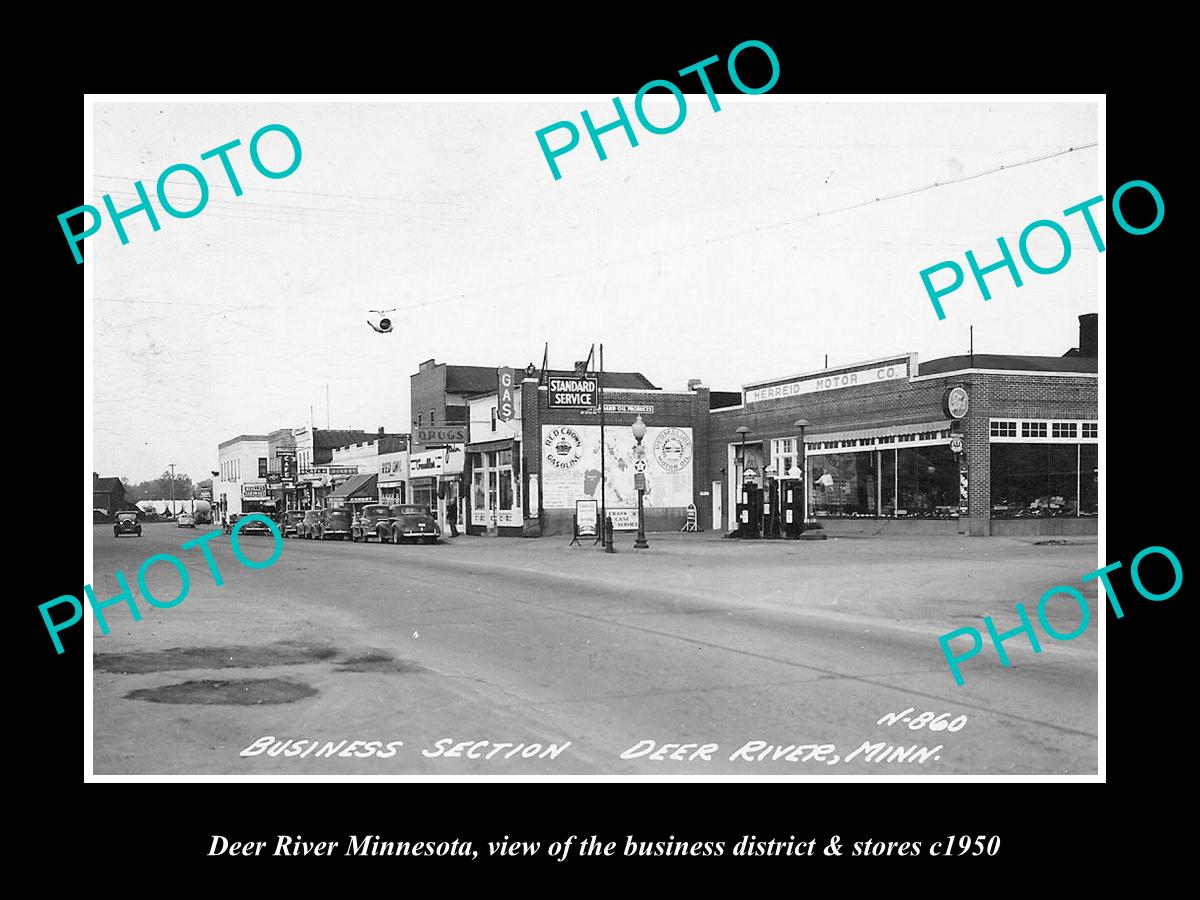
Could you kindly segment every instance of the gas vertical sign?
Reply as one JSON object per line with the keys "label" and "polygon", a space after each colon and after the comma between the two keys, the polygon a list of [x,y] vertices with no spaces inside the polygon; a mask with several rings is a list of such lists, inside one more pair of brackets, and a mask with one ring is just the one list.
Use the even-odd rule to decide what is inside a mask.
{"label": "gas vertical sign", "polygon": [[514,369],[507,367],[502,367],[498,370],[498,389],[497,420],[506,422],[512,420],[515,414],[515,399],[514,395],[515,373]]}

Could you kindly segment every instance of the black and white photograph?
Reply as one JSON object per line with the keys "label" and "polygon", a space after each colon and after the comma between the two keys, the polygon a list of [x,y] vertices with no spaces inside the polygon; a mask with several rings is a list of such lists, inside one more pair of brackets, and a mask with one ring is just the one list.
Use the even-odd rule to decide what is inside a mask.
{"label": "black and white photograph", "polygon": [[[83,631],[87,780],[820,781],[1103,780],[1103,623],[1112,603],[1106,556],[1105,267],[1109,231],[1149,235],[1162,219],[1162,195],[1147,181],[1106,188],[1102,96],[798,95],[771,90],[778,59],[759,41],[704,68],[646,71],[644,92],[602,95],[89,95],[84,108],[87,193],[60,218],[63,257],[85,269],[85,437],[91,487],[90,585],[42,606],[46,646]],[[1170,596],[1178,559],[1162,546],[1123,565],[1151,600]],[[1136,466],[1120,480],[1123,494],[1151,488]]]}

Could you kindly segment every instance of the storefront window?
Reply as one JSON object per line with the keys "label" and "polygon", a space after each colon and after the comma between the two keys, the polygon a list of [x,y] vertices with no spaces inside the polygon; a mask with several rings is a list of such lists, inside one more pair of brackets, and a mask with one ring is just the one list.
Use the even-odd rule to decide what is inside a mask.
{"label": "storefront window", "polygon": [[1095,516],[1099,515],[1098,502],[1098,445],[1092,444],[1079,444],[1080,464],[1080,516]]}
{"label": "storefront window", "polygon": [[808,457],[808,482],[811,495],[810,508],[815,516],[876,516],[877,487],[876,454],[872,452],[861,453],[827,454]]}
{"label": "storefront window", "polygon": [[921,447],[897,449],[896,454],[898,502],[896,516],[927,518],[957,518],[959,501],[959,472],[955,457],[947,444]]}
{"label": "storefront window", "polygon": [[895,512],[896,462],[895,449],[887,449],[879,452],[880,477],[881,485],[881,514],[886,517],[893,517]]}
{"label": "storefront window", "polygon": [[1098,446],[1086,444],[1040,444],[998,443],[991,446],[991,517],[997,518],[1055,517],[1098,514],[1098,498],[1096,478],[1098,463]]}

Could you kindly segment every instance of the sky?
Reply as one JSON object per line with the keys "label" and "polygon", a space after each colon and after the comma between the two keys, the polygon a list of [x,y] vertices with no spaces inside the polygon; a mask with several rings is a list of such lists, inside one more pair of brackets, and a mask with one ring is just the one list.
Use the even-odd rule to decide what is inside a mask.
{"label": "sky", "polygon": [[[1057,355],[1078,344],[1078,315],[1098,310],[1097,278],[1102,260],[1080,216],[1062,217],[1062,211],[1100,193],[1097,106],[1082,102],[814,102],[795,97],[719,95],[719,113],[701,95],[689,95],[686,119],[672,134],[651,135],[634,120],[637,148],[618,129],[602,136],[608,159],[598,160],[578,115],[586,107],[598,125],[614,118],[611,98],[588,96],[502,102],[95,102],[93,117],[93,194],[83,201],[102,208],[106,192],[119,211],[136,204],[136,179],[151,193],[162,170],[186,162],[205,173],[211,199],[192,219],[171,218],[154,202],[162,229],[154,233],[143,213],[123,219],[130,241],[122,247],[110,220],[84,246],[93,281],[93,471],[138,481],[159,475],[170,464],[198,481],[216,467],[218,443],[236,435],[306,425],[409,431],[409,378],[423,360],[487,366],[539,364],[548,340],[551,366],[565,368],[602,342],[608,370],[640,371],[661,388],[682,389],[692,377],[717,390],[836,365],[914,351],[924,360],[966,352],[972,324],[976,352]],[[982,266],[1001,258],[995,239],[1003,234],[1015,254],[1020,231],[1038,218],[1058,221],[1072,239],[1071,261],[1054,275],[1036,275],[1021,264],[1022,288],[1004,270],[987,277],[993,299],[985,303],[971,281],[943,300],[948,318],[937,320],[918,272],[973,249]],[[293,174],[273,181],[256,172],[248,155],[249,139],[261,126],[288,125],[302,144],[302,162]],[[554,180],[534,132],[564,119],[581,129],[581,145],[557,159],[563,178]],[[245,193],[235,197],[218,161],[199,155],[236,138],[242,143],[229,154]],[[1032,259],[1049,266],[1062,254],[1052,230],[1042,227],[1028,241]],[[168,179],[167,199],[184,210],[197,202],[196,181],[179,171]],[[275,132],[260,144],[264,165],[282,170],[292,158],[286,138]],[[667,124],[677,113],[673,98],[645,104],[651,121]],[[392,310],[393,334],[377,334],[366,324],[371,310]]]}

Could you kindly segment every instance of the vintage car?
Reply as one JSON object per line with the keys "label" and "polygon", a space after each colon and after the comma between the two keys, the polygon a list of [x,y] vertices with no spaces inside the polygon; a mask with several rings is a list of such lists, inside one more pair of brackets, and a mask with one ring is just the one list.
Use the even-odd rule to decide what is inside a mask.
{"label": "vintage car", "polygon": [[182,511],[177,518],[177,527],[183,528],[185,527],[194,529],[196,527],[194,515]]}
{"label": "vintage car", "polygon": [[136,511],[120,511],[116,513],[116,519],[114,523],[114,536],[119,537],[123,535],[134,535],[140,537],[142,532],[141,525],[137,520],[138,514]]}
{"label": "vintage car", "polygon": [[351,528],[351,539],[356,542],[360,541],[367,542],[373,537],[382,544],[390,537],[392,521],[390,507],[386,505],[366,505],[354,519]]}
{"label": "vintage car", "polygon": [[281,531],[284,537],[299,537],[299,525],[305,517],[305,512],[300,510],[289,510],[284,515]]}
{"label": "vintage car", "polygon": [[397,544],[410,540],[432,544],[437,542],[440,534],[440,529],[428,506],[423,504],[401,504],[390,507],[391,524],[390,541]]}
{"label": "vintage car", "polygon": [[321,514],[321,510],[305,510],[302,518],[297,524],[297,538],[312,539],[314,535],[315,528],[319,522]]}
{"label": "vintage car", "polygon": [[343,540],[351,535],[351,510],[344,507],[330,507],[320,511],[320,516],[314,526],[313,538],[320,540],[328,540],[332,539]]}
{"label": "vintage car", "polygon": [[255,518],[248,518],[252,513],[244,513],[239,518],[248,520],[239,530],[239,536],[256,534],[260,534],[264,535],[272,533],[271,529],[261,516],[268,519],[270,518],[269,513],[254,513]]}

